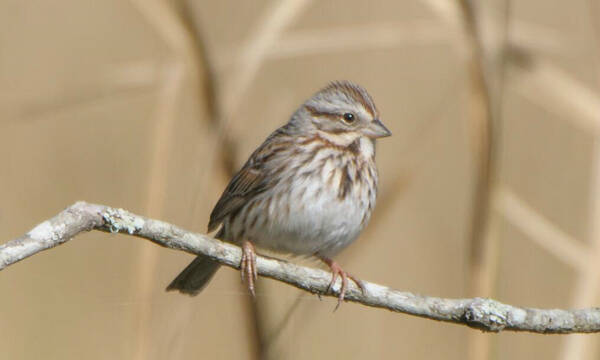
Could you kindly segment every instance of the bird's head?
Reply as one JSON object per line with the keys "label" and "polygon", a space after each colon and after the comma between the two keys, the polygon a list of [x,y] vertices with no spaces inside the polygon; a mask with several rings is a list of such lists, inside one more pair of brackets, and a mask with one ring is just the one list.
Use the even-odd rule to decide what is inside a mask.
{"label": "bird's head", "polygon": [[296,115],[296,121],[302,122],[303,127],[311,128],[320,135],[339,145],[347,145],[362,137],[366,137],[372,140],[383,137],[391,136],[391,132],[383,125],[379,118],[379,114],[371,97],[363,87],[348,81],[335,81],[316,93],[302,105]]}

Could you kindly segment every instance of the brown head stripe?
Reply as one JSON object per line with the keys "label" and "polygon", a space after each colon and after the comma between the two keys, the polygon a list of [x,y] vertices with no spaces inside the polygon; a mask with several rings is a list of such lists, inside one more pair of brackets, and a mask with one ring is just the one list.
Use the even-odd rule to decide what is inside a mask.
{"label": "brown head stripe", "polygon": [[332,120],[338,120],[340,117],[340,115],[336,113],[333,113],[320,111],[314,107],[313,106],[305,105],[305,107],[310,114],[314,117],[324,117],[328,118]]}
{"label": "brown head stripe", "polygon": [[364,88],[357,84],[347,81],[334,81],[319,92],[340,92],[351,98],[356,101],[362,104],[366,111],[369,112],[372,117],[377,117],[378,112],[373,101],[371,97]]}

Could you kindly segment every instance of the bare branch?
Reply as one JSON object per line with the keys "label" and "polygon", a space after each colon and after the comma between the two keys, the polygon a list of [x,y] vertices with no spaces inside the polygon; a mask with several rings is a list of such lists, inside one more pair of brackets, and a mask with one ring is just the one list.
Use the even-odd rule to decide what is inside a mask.
{"label": "bare branch", "polygon": [[[365,282],[365,294],[361,293],[360,289],[352,285],[346,294],[346,299],[361,304],[431,319],[465,325],[485,331],[496,332],[504,330],[563,334],[600,332],[600,308],[573,310],[520,308],[507,305],[491,299],[476,298],[470,299],[447,299],[424,296],[394,290],[384,286]],[[208,236],[189,232],[170,224],[136,215],[123,210],[100,205],[78,202],[60,213],[55,217],[40,224],[23,236],[0,246],[0,270],[23,259],[66,242],[81,232],[92,230],[127,234],[147,239],[161,246],[196,254],[203,254],[223,264],[237,269],[240,262],[241,252],[239,247],[212,238]],[[257,260],[258,271],[260,275],[281,281],[315,294],[325,294],[331,275],[326,271],[299,266],[285,261],[262,257]],[[331,295],[337,297],[340,286],[336,284]]]}

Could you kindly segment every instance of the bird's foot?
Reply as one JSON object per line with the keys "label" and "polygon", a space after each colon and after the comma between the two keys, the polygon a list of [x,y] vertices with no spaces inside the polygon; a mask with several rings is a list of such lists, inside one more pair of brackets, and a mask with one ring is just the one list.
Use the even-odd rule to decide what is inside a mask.
{"label": "bird's foot", "polygon": [[255,296],[255,282],[257,278],[257,274],[256,259],[257,258],[256,251],[254,245],[250,241],[244,240],[242,243],[242,256],[240,266],[241,277],[243,282],[247,279],[248,290],[254,298]]}
{"label": "bird's foot", "polygon": [[321,260],[329,266],[331,270],[332,274],[332,278],[330,283],[326,291],[327,293],[331,293],[334,285],[338,277],[342,278],[341,279],[341,286],[338,297],[338,302],[334,310],[334,311],[338,309],[342,302],[343,302],[348,285],[348,279],[353,280],[361,290],[364,295],[365,289],[363,282],[359,279],[352,275],[344,271],[336,262],[331,259],[325,257],[321,257]]}

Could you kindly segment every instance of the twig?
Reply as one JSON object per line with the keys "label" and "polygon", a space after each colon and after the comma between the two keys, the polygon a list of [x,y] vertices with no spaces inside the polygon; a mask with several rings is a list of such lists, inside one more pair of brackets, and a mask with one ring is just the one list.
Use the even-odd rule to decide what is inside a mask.
{"label": "twig", "polygon": [[[364,282],[365,293],[352,284],[345,295],[347,300],[365,305],[436,320],[465,325],[485,331],[498,332],[504,330],[562,334],[600,332],[600,307],[577,310],[518,308],[490,299],[477,298],[469,299],[447,299],[424,296],[399,291],[377,284]],[[23,236],[0,246],[0,270],[23,259],[66,242],[81,232],[92,230],[127,234],[147,239],[161,246],[196,254],[203,254],[229,267],[238,269],[241,256],[241,248],[203,235],[189,232],[170,224],[136,215],[123,210],[100,205],[78,202],[61,212],[55,217],[40,224]],[[331,276],[328,272],[296,265],[288,262],[259,256],[257,262],[258,274],[284,282],[312,293],[325,294]],[[340,287],[338,282],[329,295],[337,297]]]}

